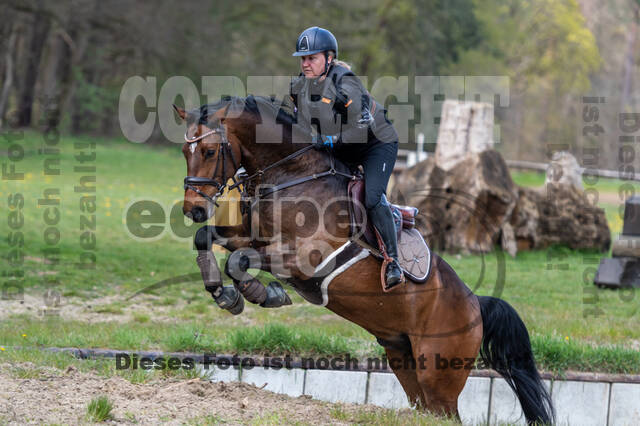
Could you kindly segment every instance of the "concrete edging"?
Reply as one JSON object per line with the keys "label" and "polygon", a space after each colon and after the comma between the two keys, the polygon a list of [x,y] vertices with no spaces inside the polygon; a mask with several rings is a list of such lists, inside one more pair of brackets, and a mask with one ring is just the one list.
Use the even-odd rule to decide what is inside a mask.
{"label": "concrete edging", "polygon": [[[115,358],[117,354],[130,354],[134,353],[142,357],[148,357],[152,359],[160,357],[172,357],[180,359],[190,358],[199,363],[203,363],[205,354],[201,353],[153,351],[131,351],[107,349],[74,348],[70,347],[45,347],[41,348],[33,347],[11,347],[15,349],[38,349],[47,351],[71,353],[76,357],[81,359],[104,358]],[[593,382],[622,383],[640,384],[640,374],[632,374],[628,375],[622,374],[600,373],[568,371],[561,375],[540,371],[541,377],[546,380],[563,380]],[[232,365],[238,365],[233,359],[252,359],[255,366],[263,366],[263,358],[249,355],[213,354],[210,358],[214,363],[218,360],[225,360]],[[481,370],[473,369],[470,373],[470,377],[500,378],[501,376],[494,370]],[[391,373],[391,369],[387,368],[373,369],[359,368],[337,371],[359,371],[368,372]],[[290,365],[294,368],[305,369],[298,358],[294,358]],[[267,365],[276,369],[282,365]]]}

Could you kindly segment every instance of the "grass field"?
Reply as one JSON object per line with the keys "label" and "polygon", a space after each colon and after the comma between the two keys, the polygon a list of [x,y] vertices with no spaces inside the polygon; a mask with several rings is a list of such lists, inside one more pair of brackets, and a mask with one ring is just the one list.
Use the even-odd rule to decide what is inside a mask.
{"label": "grass field", "polygon": [[[284,353],[327,353],[380,354],[374,339],[360,328],[316,306],[308,304],[290,290],[294,305],[270,311],[250,306],[237,318],[218,309],[200,282],[182,283],[126,300],[135,291],[162,280],[198,271],[188,231],[177,237],[170,226],[196,229],[178,212],[171,223],[170,210],[183,197],[182,182],[186,169],[179,146],[161,147],[140,145],[118,140],[63,137],[56,147],[60,149],[60,175],[43,175],[44,159],[57,157],[38,153],[45,145],[41,134],[29,133],[15,142],[24,148],[24,158],[12,164],[25,175],[22,181],[0,180],[0,209],[7,218],[0,221],[0,253],[17,253],[6,237],[19,231],[24,235],[23,262],[11,267],[7,261],[2,266],[4,282],[18,282],[23,286],[26,302],[3,300],[0,315],[0,345],[24,345],[84,346],[128,349],[201,350]],[[536,355],[544,368],[555,370],[574,369],[640,373],[640,296],[635,292],[618,292],[596,289],[591,281],[602,254],[589,251],[573,251],[563,247],[552,247],[546,250],[519,253],[515,259],[499,251],[486,255],[442,255],[477,294],[501,296],[517,309],[530,330]],[[154,201],[166,214],[158,214],[155,221],[165,223],[156,238],[134,238],[124,224],[129,205],[140,200]],[[622,227],[617,190],[623,182],[603,179],[591,186],[603,194],[600,205],[605,209],[614,240]],[[96,212],[82,211],[76,188],[84,175],[96,176],[95,190]],[[38,315],[40,305],[45,304],[44,291],[52,287],[61,293],[62,311],[70,313],[59,317]],[[530,186],[542,185],[545,177],[535,172],[513,172],[515,183]],[[53,208],[38,203],[48,189],[60,190],[60,204]],[[96,255],[95,269],[78,268],[88,252]],[[44,248],[59,248],[59,263],[49,263]],[[20,193],[25,205],[12,208],[8,197]],[[95,173],[73,171],[76,166],[96,165]],[[25,278],[12,281],[4,277],[23,272]],[[96,250],[87,250],[92,233],[95,237]],[[504,283],[496,283],[499,269],[504,268]],[[95,149],[77,145],[95,141]],[[95,214],[95,230],[91,230],[91,215]],[[80,162],[80,152],[85,151],[85,163]],[[3,163],[11,164],[7,157],[2,157]],[[95,161],[87,160],[95,151]],[[25,221],[18,227],[20,214]],[[484,275],[479,276],[484,263]]]}

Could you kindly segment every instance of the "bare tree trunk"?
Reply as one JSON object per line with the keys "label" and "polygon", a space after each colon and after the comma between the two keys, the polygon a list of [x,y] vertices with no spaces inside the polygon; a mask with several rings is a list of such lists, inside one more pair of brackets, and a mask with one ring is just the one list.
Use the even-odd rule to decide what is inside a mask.
{"label": "bare tree trunk", "polygon": [[17,35],[19,31],[19,24],[14,24],[7,45],[7,50],[5,56],[5,77],[1,93],[0,94],[0,128],[3,128],[5,114],[8,104],[9,93],[13,85],[14,75],[14,64],[13,57],[16,51],[17,39]]}
{"label": "bare tree trunk", "polygon": [[55,73],[57,82],[53,94],[47,113],[47,127],[52,128],[57,128],[60,124],[63,114],[67,109],[76,86],[76,67],[79,67],[87,47],[89,38],[89,29],[86,24],[86,20],[82,20],[83,24],[71,18],[68,27],[72,29],[68,33],[62,29],[60,30],[60,34],[56,40],[54,50],[58,60]]}
{"label": "bare tree trunk", "polygon": [[635,54],[638,22],[640,21],[640,6],[634,6],[634,18],[631,24],[632,28],[628,34],[627,45],[624,68],[623,87],[621,101],[621,111],[625,111],[631,100],[632,94],[632,75],[634,71],[635,59]]}
{"label": "bare tree trunk", "polygon": [[49,88],[49,92],[47,95],[47,101],[45,106],[46,126],[49,128],[57,128],[61,119],[61,109],[59,104],[61,99],[61,88],[70,73],[70,64],[71,48],[61,35],[56,34],[53,44],[52,50],[55,63],[52,67],[53,84]]}
{"label": "bare tree trunk", "polygon": [[21,126],[30,126],[32,118],[32,111],[34,99],[34,91],[38,75],[39,66],[44,45],[48,35],[51,23],[49,15],[38,10],[34,16],[33,30],[27,54],[26,68],[23,82],[19,96],[18,103],[18,124]]}
{"label": "bare tree trunk", "polygon": [[[68,103],[71,119],[70,130],[72,134],[79,134],[88,129],[87,123],[96,123],[97,119],[95,111],[89,111],[85,110],[84,98],[82,99],[83,94],[77,92],[76,87],[79,79],[74,79],[74,87],[72,93],[69,93],[69,103]],[[100,82],[100,77],[97,68],[97,63],[91,56],[90,52],[99,46],[99,40],[95,37],[88,36],[83,42],[86,46],[82,47],[83,56],[77,60],[82,63],[82,72],[77,72],[76,77],[81,77],[84,82],[95,87],[101,87]],[[94,96],[101,96],[97,94]]]}

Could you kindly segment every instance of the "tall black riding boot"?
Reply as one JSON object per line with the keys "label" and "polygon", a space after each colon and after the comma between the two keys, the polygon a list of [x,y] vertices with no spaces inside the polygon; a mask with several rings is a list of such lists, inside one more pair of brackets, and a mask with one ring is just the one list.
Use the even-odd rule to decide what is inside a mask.
{"label": "tall black riding boot", "polygon": [[398,261],[397,235],[392,213],[390,207],[387,203],[380,202],[376,206],[369,210],[369,216],[372,220],[373,224],[380,234],[385,245],[387,254],[393,261],[388,264],[385,276],[387,288],[390,288],[403,280],[403,274]]}

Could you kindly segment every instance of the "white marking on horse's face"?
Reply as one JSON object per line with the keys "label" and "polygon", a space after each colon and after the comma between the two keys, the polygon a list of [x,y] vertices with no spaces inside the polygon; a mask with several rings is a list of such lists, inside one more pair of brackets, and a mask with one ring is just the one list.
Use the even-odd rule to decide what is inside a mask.
{"label": "white marking on horse's face", "polygon": [[197,142],[191,142],[189,148],[191,153],[193,154],[195,151],[197,144]]}

